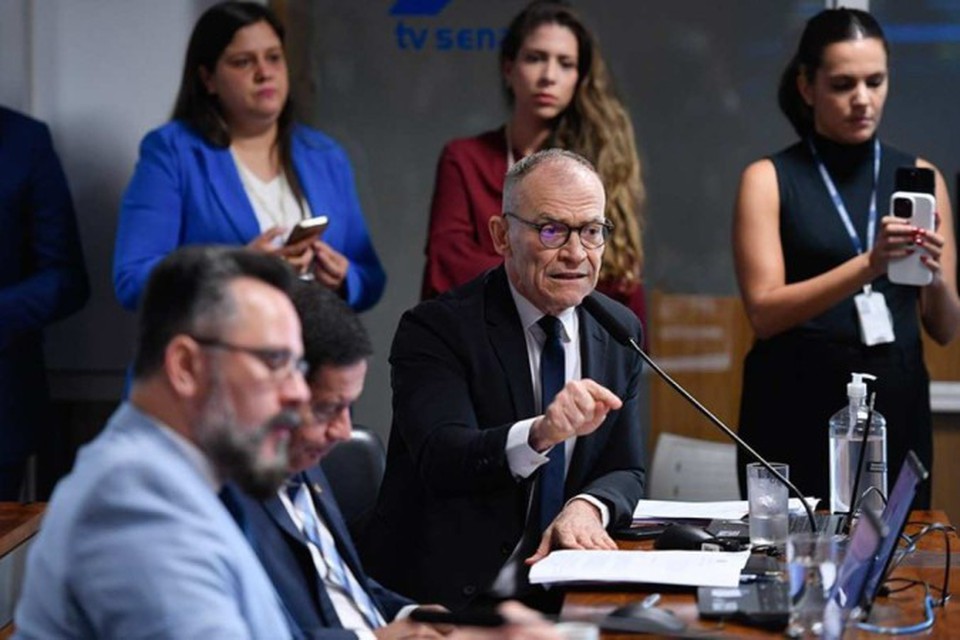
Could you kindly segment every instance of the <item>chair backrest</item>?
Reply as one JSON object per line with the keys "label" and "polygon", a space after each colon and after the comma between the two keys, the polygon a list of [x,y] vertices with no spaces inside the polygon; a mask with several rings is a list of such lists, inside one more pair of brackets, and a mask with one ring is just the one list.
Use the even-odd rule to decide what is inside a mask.
{"label": "chair backrest", "polygon": [[669,433],[660,433],[649,477],[647,498],[660,500],[709,501],[720,500],[740,500],[736,469],[736,445],[680,436]]}
{"label": "chair backrest", "polygon": [[321,466],[330,483],[339,506],[346,520],[352,536],[356,540],[373,511],[384,472],[386,455],[382,441],[376,433],[366,428],[354,425],[350,440],[338,444],[322,459]]}

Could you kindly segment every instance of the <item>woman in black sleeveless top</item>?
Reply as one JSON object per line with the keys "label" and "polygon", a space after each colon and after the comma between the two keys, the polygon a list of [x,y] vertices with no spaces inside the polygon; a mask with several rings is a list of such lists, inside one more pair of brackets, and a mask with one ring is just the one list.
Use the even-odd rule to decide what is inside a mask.
{"label": "woman in black sleeveless top", "polygon": [[[956,289],[956,253],[951,210],[943,177],[930,163],[880,143],[876,134],[888,88],[887,44],[880,26],[869,14],[854,9],[825,10],[808,21],[796,55],[781,77],[779,105],[802,139],[797,144],[749,166],[743,173],[736,206],[733,236],[738,280],[746,309],[757,339],[745,362],[739,433],[765,457],[790,464],[790,477],[806,494],[829,498],[828,420],[847,403],[846,388],[852,371],[875,374],[876,409],[886,417],[889,478],[891,483],[909,448],[915,450],[928,469],[932,466],[932,443],[928,377],[923,362],[919,324],[940,344],[952,340],[960,327],[960,302]],[[939,229],[927,233],[886,214],[898,166],[912,165],[935,169]],[[884,298],[893,320],[894,342],[867,347],[861,337],[854,297],[867,285]],[[910,252],[921,252],[923,262],[933,274],[933,282],[925,288],[892,284],[886,277],[887,262]],[[871,202],[875,190],[875,241],[869,238]],[[929,483],[917,503],[917,507],[929,506]],[[740,455],[741,486],[746,459]],[[832,198],[828,184],[833,184],[839,198]],[[843,220],[844,210],[853,229],[852,234]]]}

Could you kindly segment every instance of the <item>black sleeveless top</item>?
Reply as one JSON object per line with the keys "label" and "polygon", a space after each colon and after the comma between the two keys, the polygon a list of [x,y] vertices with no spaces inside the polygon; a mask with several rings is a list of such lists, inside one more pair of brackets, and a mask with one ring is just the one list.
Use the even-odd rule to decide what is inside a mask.
{"label": "black sleeveless top", "polygon": [[[787,284],[803,281],[829,271],[856,255],[855,248],[824,184],[807,142],[802,141],[770,157],[776,169],[780,200],[780,231]],[[815,136],[814,143],[845,205],[863,246],[866,251],[869,202],[873,187],[874,139],[859,145],[843,145]],[[882,292],[893,317],[896,340],[900,347],[914,347],[920,338],[917,307],[919,287],[892,284],[884,275],[872,282],[874,290]],[[792,333],[852,344],[860,344],[858,323],[852,295],[829,310],[787,333]],[[895,172],[899,166],[915,166],[917,159],[882,143],[877,193],[877,235],[881,226],[880,219],[888,213],[890,198],[895,188]]]}
{"label": "black sleeveless top", "polygon": [[[826,427],[831,414],[847,405],[846,388],[851,372],[866,372],[878,377],[869,387],[876,392],[878,411],[887,418],[888,487],[909,450],[915,450],[926,466],[932,463],[932,429],[928,377],[924,367],[918,315],[918,287],[891,284],[884,275],[872,283],[875,290],[882,292],[893,317],[896,342],[868,347],[862,344],[852,295],[824,313],[799,326],[765,340],[757,340],[745,360],[739,426],[740,435],[766,457],[790,464],[790,479],[807,494],[829,497],[829,462]],[[773,156],[780,196],[780,231],[788,284],[818,276],[855,256],[857,252],[834,206],[806,142],[801,142]],[[866,247],[869,201],[873,186],[873,141],[858,146],[840,145],[819,138],[814,142],[843,200],[862,244]],[[915,165],[916,159],[886,145],[881,147],[881,163],[877,196],[878,220],[888,212],[897,166]],[[929,491],[918,497],[917,504],[929,505]],[[743,463],[750,461],[740,452],[741,487]]]}

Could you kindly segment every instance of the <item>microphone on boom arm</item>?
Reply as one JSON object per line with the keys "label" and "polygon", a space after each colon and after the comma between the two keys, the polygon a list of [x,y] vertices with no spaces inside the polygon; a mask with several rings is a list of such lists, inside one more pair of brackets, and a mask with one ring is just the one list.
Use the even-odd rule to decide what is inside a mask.
{"label": "microphone on boom arm", "polygon": [[639,345],[626,327],[603,307],[592,294],[584,298],[581,305],[618,343],[637,352],[640,356],[657,374],[661,378],[712,423],[765,468],[799,498],[806,511],[813,533],[818,532],[814,515],[804,496],[794,484],[772,467],[770,463],[711,412],[664,371],[657,364]]}

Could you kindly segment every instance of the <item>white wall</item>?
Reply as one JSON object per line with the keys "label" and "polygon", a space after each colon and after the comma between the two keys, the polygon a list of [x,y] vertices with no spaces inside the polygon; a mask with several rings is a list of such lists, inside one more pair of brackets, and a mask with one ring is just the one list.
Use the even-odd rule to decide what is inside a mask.
{"label": "white wall", "polygon": [[7,0],[0,3],[0,104],[22,111],[29,107],[29,66],[27,25],[28,0]]}

